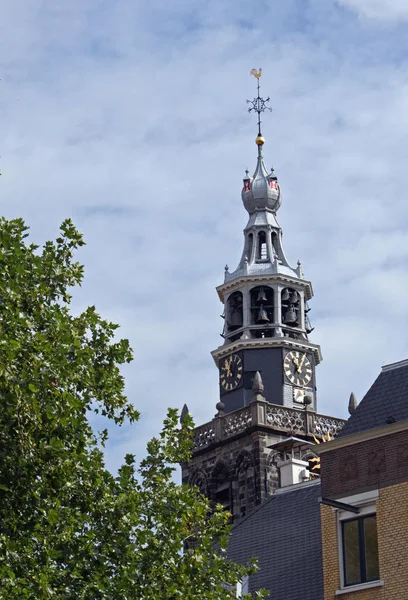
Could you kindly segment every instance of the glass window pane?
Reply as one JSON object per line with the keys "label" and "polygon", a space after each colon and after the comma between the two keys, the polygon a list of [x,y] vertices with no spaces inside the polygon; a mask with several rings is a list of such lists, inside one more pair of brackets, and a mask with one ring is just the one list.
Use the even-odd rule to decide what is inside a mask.
{"label": "glass window pane", "polygon": [[344,557],[345,585],[351,585],[361,583],[360,549],[359,546],[359,526],[358,519],[349,521],[343,523],[343,539]]}
{"label": "glass window pane", "polygon": [[379,579],[378,545],[377,536],[376,517],[374,515],[364,519],[365,554],[366,570],[366,580],[370,581]]}

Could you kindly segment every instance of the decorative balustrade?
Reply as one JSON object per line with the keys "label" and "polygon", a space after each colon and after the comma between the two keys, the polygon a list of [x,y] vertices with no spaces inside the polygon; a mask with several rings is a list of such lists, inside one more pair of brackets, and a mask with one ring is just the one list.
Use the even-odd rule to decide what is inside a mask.
{"label": "decorative balustrade", "polygon": [[316,436],[320,437],[327,436],[328,433],[332,437],[336,437],[342,428],[346,420],[338,419],[334,418],[323,415],[315,414],[314,419],[314,432]]}
{"label": "decorative balustrade", "polygon": [[251,426],[252,420],[251,409],[249,406],[223,416],[222,430],[224,438],[230,437],[245,430]]}
{"label": "decorative balustrade", "polygon": [[321,439],[329,433],[331,438],[336,437],[344,424],[345,420],[317,414],[307,406],[303,409],[293,408],[270,404],[265,401],[256,400],[248,406],[226,414],[219,414],[210,422],[196,428],[193,435],[194,445],[193,451],[196,452],[212,444],[241,434],[247,430],[259,426],[263,428],[292,435],[309,437],[314,436]]}
{"label": "decorative balustrade", "polygon": [[198,450],[209,445],[215,441],[215,433],[214,422],[210,422],[196,428],[193,433],[194,451]]}
{"label": "decorative balustrade", "polygon": [[306,419],[304,411],[301,410],[283,407],[276,405],[266,405],[266,419],[267,425],[277,430],[298,434],[307,434],[306,423]]}

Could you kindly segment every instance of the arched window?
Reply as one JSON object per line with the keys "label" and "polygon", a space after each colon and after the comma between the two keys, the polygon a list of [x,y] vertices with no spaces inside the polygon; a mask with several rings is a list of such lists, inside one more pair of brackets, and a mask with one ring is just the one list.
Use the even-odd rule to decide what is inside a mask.
{"label": "arched window", "polygon": [[258,286],[251,289],[250,295],[251,303],[251,324],[256,325],[262,325],[267,326],[274,321],[273,308],[274,303],[273,300],[273,289],[267,286]]}
{"label": "arched window", "polygon": [[211,500],[215,503],[221,504],[225,509],[232,513],[231,486],[230,474],[227,466],[224,461],[218,461],[214,467],[211,476]]}
{"label": "arched window", "polygon": [[278,255],[279,257],[278,248],[278,237],[276,232],[272,230],[271,235],[271,241],[273,250],[277,257]]}
{"label": "arched window", "polygon": [[282,325],[289,327],[299,327],[299,322],[300,298],[299,293],[295,290],[291,288],[283,288],[281,295]]}
{"label": "arched window", "polygon": [[240,518],[244,517],[255,505],[255,493],[256,489],[255,482],[255,470],[252,455],[247,451],[243,451],[238,458],[236,469],[236,515]]}
{"label": "arched window", "polygon": [[196,469],[191,475],[189,479],[189,484],[192,486],[196,486],[201,494],[207,496],[208,492],[207,483],[207,478],[205,472],[201,469]]}
{"label": "arched window", "polygon": [[257,259],[260,260],[264,260],[268,259],[268,253],[266,239],[266,234],[263,230],[258,233],[258,240]]}
{"label": "arched window", "polygon": [[237,291],[232,294],[229,297],[227,301],[227,322],[228,332],[231,332],[242,327],[243,323],[243,297],[241,292]]}
{"label": "arched window", "polygon": [[247,257],[249,261],[251,260],[253,245],[253,235],[251,232],[248,236],[247,243]]}
{"label": "arched window", "polygon": [[271,451],[267,459],[266,470],[266,476],[267,494],[270,495],[274,494],[276,490],[280,487],[280,470],[278,466],[279,454],[275,451]]}

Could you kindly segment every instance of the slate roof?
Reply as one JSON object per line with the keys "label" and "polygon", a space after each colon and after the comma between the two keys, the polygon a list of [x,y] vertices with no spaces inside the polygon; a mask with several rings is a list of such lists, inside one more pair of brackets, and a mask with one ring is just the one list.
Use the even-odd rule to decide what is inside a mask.
{"label": "slate roof", "polygon": [[246,517],[237,523],[233,530],[228,550],[229,557],[237,562],[244,563],[252,557],[257,557],[260,570],[250,578],[249,592],[265,587],[270,593],[269,600],[323,600],[323,587],[320,512],[318,500],[320,493],[320,481],[316,480],[275,494]]}
{"label": "slate roof", "polygon": [[373,384],[359,404],[337,436],[342,437],[376,428],[382,427],[393,422],[408,420],[408,359],[400,362],[385,366]]}

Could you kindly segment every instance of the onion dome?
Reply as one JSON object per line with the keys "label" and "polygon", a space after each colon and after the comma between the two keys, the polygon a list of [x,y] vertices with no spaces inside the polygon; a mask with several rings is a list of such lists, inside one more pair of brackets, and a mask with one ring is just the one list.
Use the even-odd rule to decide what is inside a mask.
{"label": "onion dome", "polygon": [[246,171],[246,176],[243,180],[242,200],[245,207],[249,214],[262,210],[269,210],[276,213],[281,204],[281,194],[277,179],[273,169],[268,173],[263,160],[262,149],[264,143],[264,139],[260,133],[256,139],[256,143],[258,147],[258,155],[257,166],[253,177],[250,177],[248,171]]}

